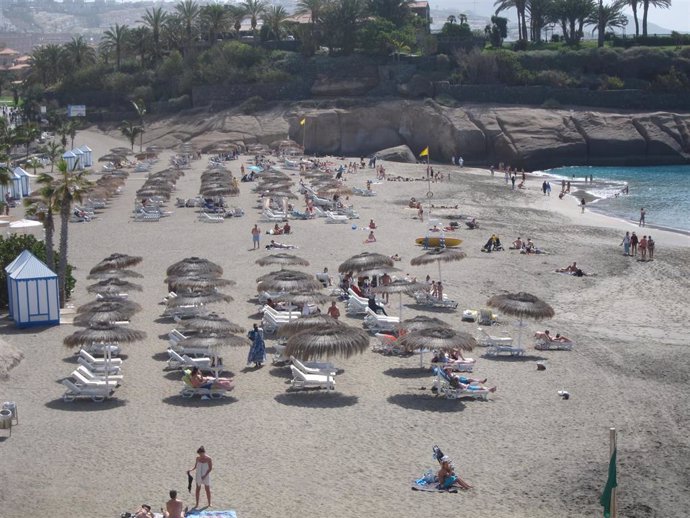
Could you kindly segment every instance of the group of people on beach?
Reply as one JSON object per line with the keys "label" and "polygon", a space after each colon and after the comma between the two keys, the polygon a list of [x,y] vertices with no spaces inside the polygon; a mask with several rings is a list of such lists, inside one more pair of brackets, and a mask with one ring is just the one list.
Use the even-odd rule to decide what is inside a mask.
{"label": "group of people on beach", "polygon": [[634,231],[632,233],[626,232],[619,246],[623,246],[624,250],[624,255],[630,257],[637,257],[638,251],[639,249],[640,257],[639,261],[651,261],[654,259],[655,243],[651,235],[644,235],[640,240]]}

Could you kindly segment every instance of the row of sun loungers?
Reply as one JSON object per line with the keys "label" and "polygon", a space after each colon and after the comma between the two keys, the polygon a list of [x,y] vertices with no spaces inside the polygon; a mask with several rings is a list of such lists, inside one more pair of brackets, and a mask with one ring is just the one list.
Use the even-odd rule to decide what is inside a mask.
{"label": "row of sun loungers", "polygon": [[69,378],[62,380],[62,384],[67,388],[63,396],[63,401],[72,402],[80,398],[87,398],[99,403],[113,395],[115,390],[123,382],[123,376],[120,372],[122,360],[118,358],[108,359],[95,357],[85,349],[79,351],[78,361],[79,365],[71,374]]}

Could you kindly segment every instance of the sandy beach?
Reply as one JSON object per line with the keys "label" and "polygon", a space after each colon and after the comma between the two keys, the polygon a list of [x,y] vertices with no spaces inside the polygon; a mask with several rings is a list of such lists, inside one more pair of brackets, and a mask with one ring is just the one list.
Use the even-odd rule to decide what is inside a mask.
{"label": "sandy beach", "polygon": [[[25,358],[0,385],[0,400],[17,401],[20,422],[8,440],[0,440],[0,517],[114,517],[148,502],[158,511],[173,487],[190,507],[194,502],[186,490],[186,470],[193,466],[196,449],[202,444],[213,459],[213,509],[235,509],[239,518],[453,516],[461,513],[490,517],[588,517],[601,515],[599,498],[607,477],[609,427],[618,429],[619,515],[631,518],[690,516],[690,434],[688,327],[690,236],[650,229],[657,245],[653,263],[624,258],[620,242],[626,230],[646,233],[634,225],[580,209],[574,197],[542,196],[540,180],[527,181],[528,190],[511,191],[498,172],[494,178],[485,170],[439,166],[451,179],[431,185],[434,204],[459,208],[430,212],[447,224],[449,214],[469,215],[480,221],[480,230],[461,228],[452,236],[462,239],[467,259],[442,265],[445,292],[460,303],[456,313],[422,311],[406,296],[403,319],[424,313],[447,320],[457,329],[476,334],[477,324],[461,322],[462,309],[482,309],[490,296],[505,292],[529,291],[549,303],[557,313],[550,322],[528,322],[525,357],[490,359],[480,347],[467,355],[478,359],[474,374],[499,388],[487,401],[437,399],[431,394],[432,373],[419,369],[419,357],[387,357],[369,351],[347,360],[333,359],[344,372],[338,375],[336,393],[287,393],[290,371],[285,367],[245,368],[248,349],[231,349],[223,356],[237,387],[221,402],[179,398],[180,374],[164,372],[167,340],[160,338],[175,326],[160,319],[166,266],[185,257],[198,256],[217,262],[237,285],[227,291],[235,301],[211,307],[247,329],[258,320],[255,278],[271,270],[254,265],[271,236],[262,235],[262,250],[252,251],[251,228],[261,217],[253,184],[241,184],[241,196],[227,200],[247,213],[219,224],[200,223],[194,208],[174,208],[174,197],[195,197],[208,156],[204,155],[179,181],[168,208],[173,214],[157,223],[136,223],[131,220],[135,192],[146,175],[132,172],[122,192],[94,222],[70,224],[69,259],[78,282],[70,303],[78,306],[94,299],[86,290],[88,269],[114,251],[142,256],[143,292],[132,292],[129,297],[143,306],[130,325],[149,334],[147,340],[125,347],[124,383],[111,401],[63,403],[61,380],[76,367],[74,352],[61,344],[76,328],[70,325],[19,331],[3,318],[2,338],[24,352]],[[350,225],[329,225],[322,219],[291,222],[293,234],[280,240],[298,246],[294,253],[311,261],[305,272],[337,271],[339,263],[364,250],[403,257],[398,267],[420,279],[438,277],[437,267],[411,267],[410,260],[423,252],[413,240],[426,234],[429,224],[406,207],[410,197],[425,198],[427,182],[386,182],[372,185],[377,197],[350,197],[361,217]],[[456,494],[421,493],[410,490],[410,482],[438,464],[432,458],[432,446],[439,445],[474,489]],[[549,254],[526,256],[510,250],[488,254],[479,251],[493,232],[507,245],[518,236],[531,239]],[[574,351],[537,351],[533,346],[532,333],[548,328],[577,340]],[[96,157],[125,142],[94,131],[81,131],[74,144],[89,144]],[[426,166],[384,163],[388,175],[421,178]],[[368,168],[346,177],[349,185],[363,188],[375,172]],[[578,278],[554,272],[574,261],[591,276]],[[378,226],[376,243],[362,244],[368,233],[360,228],[373,218]],[[512,318],[502,315],[492,334],[513,333]],[[166,168],[173,151],[164,151],[154,171]],[[338,303],[345,322],[361,328],[361,319],[346,317],[344,303]],[[238,176],[244,158],[227,165]],[[556,392],[565,389],[572,397],[563,401]],[[538,372],[535,362],[543,360],[548,368]],[[265,233],[273,224],[258,223]]]}

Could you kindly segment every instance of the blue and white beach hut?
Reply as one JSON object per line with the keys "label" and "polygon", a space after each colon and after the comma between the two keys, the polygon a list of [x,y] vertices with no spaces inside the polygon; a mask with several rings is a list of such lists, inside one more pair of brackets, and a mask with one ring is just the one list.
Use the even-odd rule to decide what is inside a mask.
{"label": "blue and white beach hut", "polygon": [[30,196],[31,188],[30,181],[31,175],[27,171],[20,167],[16,167],[13,171],[16,178],[18,178],[18,182],[22,197]]}
{"label": "blue and white beach hut", "polygon": [[69,171],[75,170],[75,166],[77,158],[75,154],[71,151],[67,151],[62,155],[62,159],[67,163],[67,167]]}
{"label": "blue and white beach hut", "polygon": [[14,266],[12,271],[8,276],[9,297],[12,317],[17,327],[42,326],[59,324],[60,316],[58,276],[33,255],[31,255],[18,265]]}
{"label": "blue and white beach hut", "polygon": [[5,268],[7,287],[8,291],[9,305],[9,316],[12,317],[12,290],[10,290],[10,282],[9,275],[17,268],[25,263],[29,258],[33,257],[30,251],[25,249],[8,265]]}
{"label": "blue and white beach hut", "polygon": [[75,148],[70,151],[75,155],[76,159],[75,163],[76,165],[76,170],[80,170],[84,169],[84,155],[83,151],[79,148]]}
{"label": "blue and white beach hut", "polygon": [[80,149],[83,153],[83,166],[86,167],[92,167],[93,163],[93,161],[92,150],[86,145],[84,145],[80,147]]}

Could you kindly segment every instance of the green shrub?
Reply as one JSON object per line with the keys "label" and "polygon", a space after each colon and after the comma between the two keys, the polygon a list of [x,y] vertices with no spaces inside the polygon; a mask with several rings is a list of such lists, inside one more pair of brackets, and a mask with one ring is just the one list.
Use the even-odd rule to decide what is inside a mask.
{"label": "green shrub", "polygon": [[574,80],[566,73],[559,70],[544,70],[539,72],[535,72],[530,78],[530,82],[533,84],[562,88],[573,86]]}
{"label": "green shrub", "polygon": [[[33,235],[26,235],[12,234],[7,237],[0,236],[0,285],[4,287],[7,282],[5,269],[23,250],[28,250],[40,260],[46,262],[46,253],[45,242],[37,240]],[[66,293],[68,299],[75,288],[76,281],[72,275],[73,266],[68,263],[66,273]],[[0,291],[0,307],[6,307],[8,303],[8,294],[5,288]],[[59,256],[56,250],[54,255],[56,262]]]}
{"label": "green shrub", "polygon": [[602,75],[600,79],[600,90],[618,90],[623,89],[625,85],[623,80],[621,78],[614,76]]}

